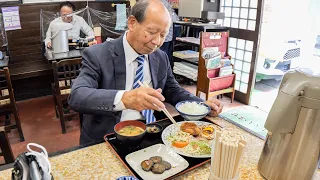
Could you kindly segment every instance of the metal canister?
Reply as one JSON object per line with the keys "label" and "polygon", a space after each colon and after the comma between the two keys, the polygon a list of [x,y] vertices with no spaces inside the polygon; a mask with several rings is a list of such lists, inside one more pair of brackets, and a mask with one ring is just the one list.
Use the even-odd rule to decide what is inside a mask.
{"label": "metal canister", "polygon": [[60,31],[56,32],[55,33],[52,37],[52,44],[53,52],[56,53],[60,53],[67,52],[69,51],[68,38],[68,34],[67,30],[58,30]]}

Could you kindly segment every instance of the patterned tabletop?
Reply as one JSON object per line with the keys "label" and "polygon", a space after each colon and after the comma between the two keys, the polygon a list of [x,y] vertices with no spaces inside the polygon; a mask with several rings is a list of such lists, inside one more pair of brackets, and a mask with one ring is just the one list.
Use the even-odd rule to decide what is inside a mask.
{"label": "patterned tabletop", "polygon": [[[112,151],[106,143],[103,143],[74,151],[49,158],[51,163],[53,171],[52,172],[55,180],[66,179],[107,179],[115,180],[117,178],[121,176],[127,176],[131,174],[128,171],[112,152]],[[256,180],[263,179],[257,170],[257,165],[261,151],[263,147],[264,141],[240,129],[244,134],[247,140],[247,144],[241,164],[240,169],[240,179],[249,180]],[[183,180],[187,179],[194,180],[208,180],[210,173],[210,163],[208,163],[176,178],[178,180]],[[224,127],[234,128],[239,129],[239,128],[219,118],[210,118],[210,120]],[[11,169],[0,172],[0,180],[6,180],[11,179]],[[317,171],[316,179],[320,179],[320,171]]]}

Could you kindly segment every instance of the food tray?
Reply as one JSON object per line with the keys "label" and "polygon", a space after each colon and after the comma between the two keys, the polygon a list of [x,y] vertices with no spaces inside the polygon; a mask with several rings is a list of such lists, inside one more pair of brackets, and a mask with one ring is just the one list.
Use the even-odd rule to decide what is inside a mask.
{"label": "food tray", "polygon": [[[108,134],[104,136],[104,139],[114,152],[118,158],[126,168],[127,168],[131,175],[132,175],[139,179],[142,179],[129,165],[126,161],[125,158],[127,155],[131,153],[145,148],[153,145],[161,143],[163,144],[163,142],[161,138],[161,133],[154,135],[151,136],[147,134],[146,135],[144,140],[138,147],[134,148],[129,148],[126,146],[120,143],[116,138],[116,137],[115,133]],[[194,158],[188,157],[181,155],[184,159],[188,161],[189,164],[188,168],[181,172],[175,175],[170,177],[170,179],[179,176],[192,170],[208,162],[210,162],[210,158]],[[161,125],[164,129],[171,124],[172,124],[170,120],[168,119],[163,119],[165,120],[160,120],[156,122],[157,124]],[[184,121],[184,119],[179,115],[180,116],[175,116],[174,118],[177,122]],[[208,122],[213,123],[213,122],[207,120],[207,119],[204,118],[200,120]]]}

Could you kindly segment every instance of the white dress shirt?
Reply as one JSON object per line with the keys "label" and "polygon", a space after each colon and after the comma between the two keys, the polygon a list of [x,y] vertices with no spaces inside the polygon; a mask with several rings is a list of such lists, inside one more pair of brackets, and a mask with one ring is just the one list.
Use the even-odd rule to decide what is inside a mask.
{"label": "white dress shirt", "polygon": [[[71,39],[76,39],[80,38],[80,29],[86,36],[90,37],[94,37],[94,33],[93,30],[86,22],[83,18],[77,15],[73,15],[72,17],[73,17],[72,21],[70,22],[73,26],[73,28],[67,31],[68,33],[68,38]],[[62,23],[63,21],[61,17],[54,19],[50,24],[48,29],[46,33],[45,45],[47,45],[48,42],[51,42],[51,27],[53,23]]]}
{"label": "white dress shirt", "polygon": [[[121,90],[116,94],[114,102],[115,107],[114,110],[117,111],[122,111],[121,120],[121,121],[126,120],[131,120],[144,119],[144,118],[141,113],[135,110],[127,109],[124,105],[121,100],[124,93],[126,91],[132,90],[135,76],[137,68],[138,68],[138,63],[135,59],[140,55],[131,47],[126,38],[127,32],[126,32],[123,37],[123,46],[125,55],[126,67],[126,81],[125,90]],[[149,65],[148,55],[145,55],[145,59],[143,67],[143,77],[144,75],[143,83],[147,83],[150,87],[153,87],[152,83],[150,70]],[[122,67],[115,67],[118,68],[124,68]]]}

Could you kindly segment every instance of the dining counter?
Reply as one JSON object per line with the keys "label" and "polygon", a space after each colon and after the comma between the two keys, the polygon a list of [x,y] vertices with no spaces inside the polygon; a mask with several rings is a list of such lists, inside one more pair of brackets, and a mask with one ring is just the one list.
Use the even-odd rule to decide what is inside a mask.
{"label": "dining counter", "polygon": [[80,49],[74,49],[70,50],[67,52],[58,53],[54,53],[53,51],[47,49],[45,54],[44,54],[45,56],[48,61],[48,62],[57,61],[65,59],[77,58],[82,57],[82,55],[84,48]]}
{"label": "dining counter", "polygon": [[[58,155],[51,157],[50,161],[52,165],[52,173],[55,180],[66,179],[109,179],[113,180],[121,176],[125,176],[130,175],[130,173],[121,162],[106,143],[100,143],[95,145],[94,145]],[[254,136],[222,119],[217,117],[218,118],[209,118],[209,120],[223,127],[234,128],[242,131],[246,139],[247,143],[240,167],[240,179],[249,180],[256,180],[263,179],[257,169],[257,165],[264,143],[264,141]],[[181,180],[187,179],[194,180],[208,180],[210,173],[210,163],[207,163],[187,173],[177,177],[174,179]],[[11,178],[11,169],[0,171],[0,180],[6,180]],[[318,169],[315,179],[320,179],[320,172]]]}

